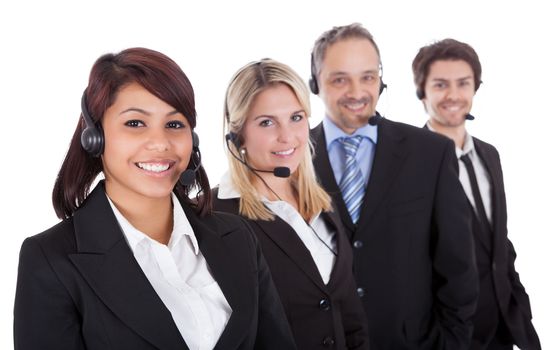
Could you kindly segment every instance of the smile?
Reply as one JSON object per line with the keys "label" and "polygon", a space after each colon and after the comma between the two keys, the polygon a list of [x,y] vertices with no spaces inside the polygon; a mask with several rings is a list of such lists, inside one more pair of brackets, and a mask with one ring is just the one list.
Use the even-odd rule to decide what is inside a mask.
{"label": "smile", "polygon": [[283,151],[271,152],[276,155],[280,155],[285,156],[293,154],[295,152],[295,148],[293,148],[286,150]]}
{"label": "smile", "polygon": [[167,170],[171,167],[173,163],[149,163],[139,162],[135,164],[137,165],[137,167],[144,170],[155,173],[159,173],[163,172]]}

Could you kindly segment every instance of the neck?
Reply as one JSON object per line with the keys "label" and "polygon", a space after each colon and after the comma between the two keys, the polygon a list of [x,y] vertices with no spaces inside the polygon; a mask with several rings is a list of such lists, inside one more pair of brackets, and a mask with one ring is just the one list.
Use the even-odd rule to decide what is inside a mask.
{"label": "neck", "polygon": [[291,184],[291,177],[287,178],[281,178],[277,177],[272,174],[261,174],[261,176],[268,186],[268,188],[259,178],[255,178],[253,185],[257,189],[260,194],[264,196],[271,201],[282,200],[290,204],[298,210],[298,203],[297,196]]}
{"label": "neck", "polygon": [[170,196],[159,198],[152,198],[138,195],[133,193],[121,192],[109,187],[109,182],[106,180],[106,193],[119,211],[135,228],[158,242],[166,245],[169,241],[173,227],[173,210]]}
{"label": "neck", "polygon": [[453,140],[456,146],[462,150],[466,136],[466,131],[464,123],[460,125],[456,126],[446,126],[436,122],[436,121],[431,118],[429,121],[429,125],[438,133],[442,134],[447,137]]}

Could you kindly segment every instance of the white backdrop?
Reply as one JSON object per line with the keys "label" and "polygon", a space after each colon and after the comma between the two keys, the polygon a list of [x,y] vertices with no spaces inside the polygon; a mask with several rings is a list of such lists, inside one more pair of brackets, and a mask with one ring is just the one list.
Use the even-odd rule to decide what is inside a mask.
{"label": "white backdrop", "polygon": [[[378,108],[388,118],[420,126],[427,120],[421,104],[415,97],[410,64],[419,47],[434,40],[451,37],[471,44],[479,54],[484,69],[483,84],[476,96],[472,112],[477,118],[467,126],[472,134],[495,145],[501,154],[506,184],[510,235],[518,254],[516,266],[531,298],[535,325],[542,341],[548,342],[548,289],[542,274],[548,263],[546,248],[548,230],[545,200],[548,196],[546,162],[546,141],[547,114],[544,109],[548,57],[545,36],[548,30],[544,13],[536,1],[524,0],[512,5],[501,2],[462,1],[313,1],[204,1],[200,4],[182,1],[46,1],[30,0],[26,1],[4,1],[0,6],[0,150],[3,160],[0,175],[0,210],[3,242],[0,265],[3,286],[0,302],[0,349],[12,348],[13,301],[20,244],[25,237],[38,233],[58,222],[51,205],[52,186],[78,119],[80,98],[93,63],[101,54],[141,45],[163,52],[179,63],[193,84],[197,98],[198,124],[204,165],[214,185],[227,167],[222,142],[222,106],[225,88],[232,74],[241,66],[252,60],[269,57],[288,63],[306,80],[309,75],[310,50],[316,37],[332,26],[360,22],[372,32],[380,48],[384,66],[384,81],[390,86],[381,98]],[[323,115],[323,104],[314,96],[312,125],[318,124]]]}

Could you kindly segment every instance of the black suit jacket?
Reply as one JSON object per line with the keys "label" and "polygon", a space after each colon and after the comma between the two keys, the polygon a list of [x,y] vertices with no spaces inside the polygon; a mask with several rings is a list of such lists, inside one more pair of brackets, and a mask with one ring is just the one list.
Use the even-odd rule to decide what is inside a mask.
{"label": "black suit jacket", "polygon": [[[321,213],[329,227],[336,230],[338,255],[330,277],[330,281],[325,285],[310,253],[291,226],[275,215],[275,221],[255,220],[248,220],[258,238],[267,261],[299,349],[305,350],[322,349],[369,349],[366,318],[360,301],[357,295],[355,283],[351,272],[352,264],[352,253],[337,216],[332,213]],[[216,210],[238,214],[239,198],[220,199],[214,194],[214,206]]]}
{"label": "black suit jacket", "polygon": [[[14,314],[14,336],[16,349],[60,350],[65,349],[117,349],[188,349],[170,314],[140,268],[118,225],[104,192],[104,185],[100,183],[73,216],[40,234],[26,239],[21,248]],[[234,216],[219,214],[198,218],[191,208],[183,203],[183,208],[196,235],[198,243],[213,276],[218,283],[233,311],[228,323],[214,349],[276,349],[295,348],[285,316],[265,261],[254,236],[245,222]]]}
{"label": "black suit jacket", "polygon": [[515,344],[522,349],[540,349],[540,342],[531,321],[532,316],[529,298],[519,278],[514,265],[516,254],[512,244],[508,238],[507,225],[507,211],[502,169],[498,152],[493,146],[476,138],[473,138],[475,149],[486,168],[490,177],[492,201],[492,231],[485,234],[478,222],[474,226],[474,234],[476,241],[476,255],[480,280],[480,296],[476,313],[474,317],[474,326],[473,349],[480,349],[484,347],[485,340],[491,339],[496,331],[499,315],[501,316],[508,329]]}
{"label": "black suit jacket", "polygon": [[368,317],[372,349],[468,349],[472,331],[471,321],[478,294],[478,280],[474,257],[470,215],[464,192],[457,176],[457,164],[453,142],[445,137],[411,126],[382,119],[378,126],[378,139],[371,174],[359,220],[355,226],[351,221],[334,176],[327,153],[323,123],[310,132],[316,148],[315,168],[324,188],[330,193],[341,214],[346,233],[354,248],[354,271],[357,283]]}

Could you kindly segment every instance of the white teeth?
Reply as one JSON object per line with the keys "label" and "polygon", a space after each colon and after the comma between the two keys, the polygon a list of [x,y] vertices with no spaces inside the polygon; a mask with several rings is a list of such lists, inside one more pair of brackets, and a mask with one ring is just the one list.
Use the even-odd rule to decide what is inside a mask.
{"label": "white teeth", "polygon": [[456,105],[453,105],[449,106],[445,106],[444,108],[449,111],[454,112],[460,110],[460,106]]}
{"label": "white teeth", "polygon": [[366,105],[363,103],[355,103],[351,104],[346,104],[345,106],[350,109],[355,110],[363,108]]}
{"label": "white teeth", "polygon": [[289,155],[293,153],[295,149],[296,148],[292,148],[292,149],[284,151],[274,152],[273,152],[274,154],[283,155]]}
{"label": "white teeth", "polygon": [[145,170],[158,173],[161,172],[165,171],[169,168],[169,164],[153,163],[137,163],[138,167]]}

